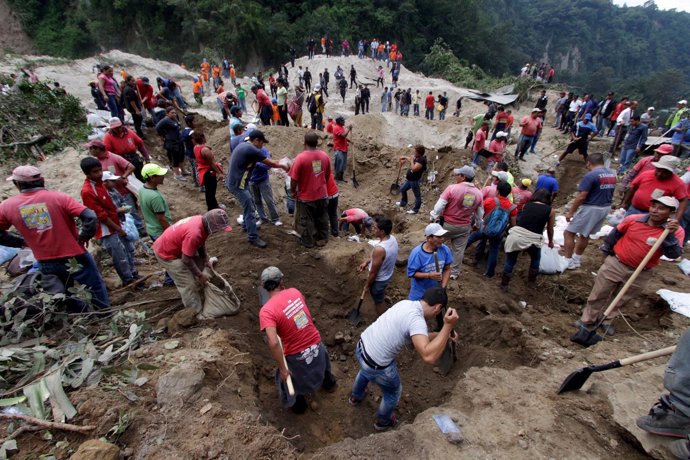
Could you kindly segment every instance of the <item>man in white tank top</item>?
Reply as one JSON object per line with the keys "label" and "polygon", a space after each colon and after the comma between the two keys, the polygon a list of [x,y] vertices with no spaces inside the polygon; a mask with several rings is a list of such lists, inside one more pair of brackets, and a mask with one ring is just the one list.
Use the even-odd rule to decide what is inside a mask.
{"label": "man in white tank top", "polygon": [[362,272],[368,267],[369,273],[366,286],[370,293],[374,302],[377,315],[378,317],[386,311],[385,296],[385,292],[386,288],[392,279],[398,252],[398,244],[396,238],[391,234],[393,225],[391,220],[382,215],[375,216],[372,231],[374,237],[381,240],[374,248],[369,259],[367,259],[360,264],[358,272]]}

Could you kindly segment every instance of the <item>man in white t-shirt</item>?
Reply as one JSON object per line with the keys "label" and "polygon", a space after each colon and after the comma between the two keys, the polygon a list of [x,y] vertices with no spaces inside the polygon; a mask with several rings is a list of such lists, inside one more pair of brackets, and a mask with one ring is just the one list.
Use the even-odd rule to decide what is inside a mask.
{"label": "man in white t-shirt", "polygon": [[383,392],[374,427],[378,431],[384,431],[395,426],[398,418],[392,414],[400,399],[402,389],[399,372],[395,360],[404,347],[411,342],[417,352],[427,364],[434,364],[444,352],[454,326],[458,320],[458,313],[452,308],[448,308],[444,317],[444,324],[439,333],[429,333],[426,321],[435,317],[446,306],[448,298],[445,289],[437,286],[427,289],[420,301],[403,300],[394,305],[363,332],[355,350],[355,354],[360,366],[349,401],[350,405],[357,405],[365,398],[368,382],[376,383]]}

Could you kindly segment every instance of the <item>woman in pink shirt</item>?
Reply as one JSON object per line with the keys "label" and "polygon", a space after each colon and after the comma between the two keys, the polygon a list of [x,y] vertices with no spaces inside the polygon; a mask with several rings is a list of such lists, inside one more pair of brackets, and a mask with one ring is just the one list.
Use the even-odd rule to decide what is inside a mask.
{"label": "woman in pink shirt", "polygon": [[118,104],[119,94],[119,87],[113,76],[113,70],[111,66],[104,66],[101,73],[97,75],[99,90],[107,102],[112,117],[117,117],[124,121],[124,115],[122,109]]}

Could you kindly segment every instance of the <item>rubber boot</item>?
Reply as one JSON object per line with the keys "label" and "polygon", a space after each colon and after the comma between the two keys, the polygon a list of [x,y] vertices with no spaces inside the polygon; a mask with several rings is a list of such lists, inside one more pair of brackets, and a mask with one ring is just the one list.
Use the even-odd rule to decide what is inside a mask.
{"label": "rubber boot", "polygon": [[507,291],[508,290],[508,286],[512,277],[512,273],[508,273],[504,272],[502,274],[501,282],[500,286],[503,291]]}
{"label": "rubber boot", "polygon": [[532,285],[536,284],[536,282],[537,276],[539,272],[537,268],[537,270],[533,269],[530,268],[528,272],[528,284]]}

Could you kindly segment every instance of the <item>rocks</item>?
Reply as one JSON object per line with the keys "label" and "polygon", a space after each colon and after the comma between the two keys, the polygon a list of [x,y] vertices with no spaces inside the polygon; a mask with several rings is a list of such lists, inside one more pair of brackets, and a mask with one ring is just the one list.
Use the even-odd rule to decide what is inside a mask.
{"label": "rocks", "polygon": [[339,359],[339,361],[343,362],[347,360],[347,356],[344,354],[340,354]]}
{"label": "rocks", "polygon": [[203,370],[199,364],[184,361],[159,378],[156,390],[157,392],[157,403],[162,406],[177,403],[183,403],[193,398],[197,393],[201,387],[205,374]]}
{"label": "rocks", "polygon": [[500,304],[498,307],[499,312],[500,312],[503,314],[509,314],[510,312],[510,308],[505,304]]}
{"label": "rocks", "polygon": [[167,328],[169,333],[172,334],[179,331],[183,328],[190,327],[198,323],[197,317],[197,312],[190,308],[186,308],[174,314],[172,318],[168,321]]}
{"label": "rocks", "polygon": [[69,460],[120,460],[120,452],[118,447],[110,443],[96,439],[92,439],[81,444],[77,450]]}
{"label": "rocks", "polygon": [[342,344],[341,348],[344,353],[349,353],[353,351],[353,346],[351,343],[347,343],[347,342]]}
{"label": "rocks", "polygon": [[673,286],[677,285],[677,281],[670,277],[666,276],[663,276],[661,280],[664,284],[669,286]]}
{"label": "rocks", "polygon": [[518,442],[519,447],[520,447],[525,450],[529,448],[529,443],[524,439],[519,439]]}
{"label": "rocks", "polygon": [[343,341],[348,344],[352,342],[352,336],[350,334],[347,334],[343,337]]}
{"label": "rocks", "polygon": [[336,344],[340,344],[344,342],[344,335],[341,331],[336,332],[336,333],[334,337],[334,341]]}

